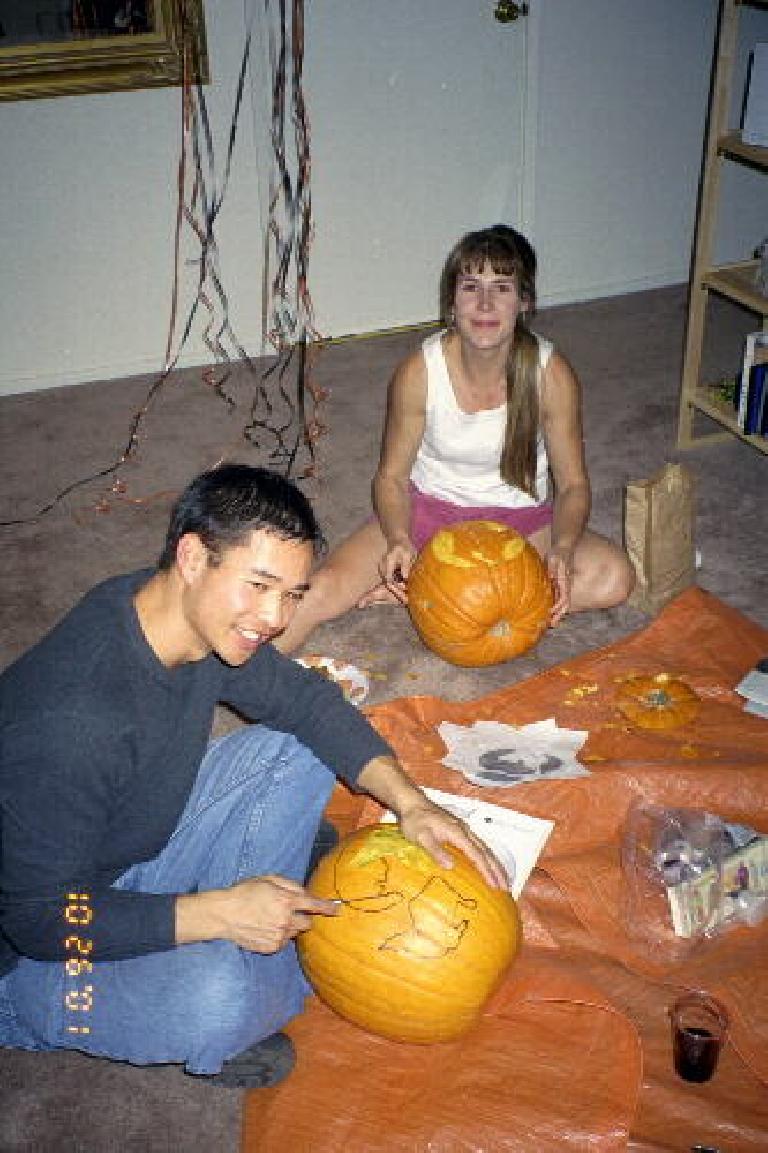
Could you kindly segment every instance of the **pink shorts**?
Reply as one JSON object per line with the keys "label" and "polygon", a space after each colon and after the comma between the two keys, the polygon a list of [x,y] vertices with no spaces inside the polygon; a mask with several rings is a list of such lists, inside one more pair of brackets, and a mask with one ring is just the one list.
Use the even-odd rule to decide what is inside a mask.
{"label": "pink shorts", "polygon": [[411,540],[418,551],[440,529],[459,522],[478,519],[493,520],[507,525],[526,537],[552,523],[553,512],[551,503],[545,502],[528,506],[514,507],[481,506],[477,507],[459,506],[421,492],[410,483],[411,511]]}

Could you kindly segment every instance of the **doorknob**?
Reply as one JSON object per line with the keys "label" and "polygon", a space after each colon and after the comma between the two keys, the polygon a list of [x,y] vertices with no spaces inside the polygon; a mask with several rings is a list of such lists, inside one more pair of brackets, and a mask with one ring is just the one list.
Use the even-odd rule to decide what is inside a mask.
{"label": "doorknob", "polygon": [[507,23],[515,21],[521,16],[527,15],[529,8],[528,3],[516,3],[511,0],[498,0],[494,13],[495,19],[502,23]]}

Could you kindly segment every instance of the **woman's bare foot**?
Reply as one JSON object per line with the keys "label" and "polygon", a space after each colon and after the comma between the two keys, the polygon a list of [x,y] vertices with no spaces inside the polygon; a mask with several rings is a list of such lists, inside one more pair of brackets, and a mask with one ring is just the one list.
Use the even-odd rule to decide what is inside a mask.
{"label": "woman's bare foot", "polygon": [[366,608],[376,604],[407,604],[407,593],[404,585],[390,585],[382,582],[362,596],[357,603],[358,608]]}

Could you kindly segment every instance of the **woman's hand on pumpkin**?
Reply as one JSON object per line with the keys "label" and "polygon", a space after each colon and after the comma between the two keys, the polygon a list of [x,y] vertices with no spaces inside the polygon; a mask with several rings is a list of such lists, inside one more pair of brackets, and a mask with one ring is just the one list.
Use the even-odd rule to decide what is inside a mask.
{"label": "woman's hand on pumpkin", "polygon": [[458,849],[472,861],[489,884],[495,888],[508,889],[509,879],[503,865],[485,843],[470,830],[465,822],[430,801],[425,796],[423,803],[419,802],[398,814],[400,827],[404,835],[430,853],[441,866],[448,868],[452,867],[452,859],[443,846],[450,845]]}
{"label": "woman's hand on pumpkin", "polygon": [[549,625],[553,627],[567,614],[570,608],[573,570],[573,549],[560,546],[551,548],[547,556],[547,570],[553,586],[554,601],[550,615]]}
{"label": "woman's hand on pumpkin", "polygon": [[396,542],[388,548],[379,566],[383,582],[403,604],[407,602],[407,580],[417,555],[417,551],[409,540]]}
{"label": "woman's hand on pumpkin", "polygon": [[338,907],[334,902],[315,897],[297,882],[283,877],[270,875],[246,879],[228,888],[182,895],[176,901],[176,944],[213,939],[228,939],[248,951],[265,954],[276,953],[301,932],[310,927],[313,915],[336,915]]}

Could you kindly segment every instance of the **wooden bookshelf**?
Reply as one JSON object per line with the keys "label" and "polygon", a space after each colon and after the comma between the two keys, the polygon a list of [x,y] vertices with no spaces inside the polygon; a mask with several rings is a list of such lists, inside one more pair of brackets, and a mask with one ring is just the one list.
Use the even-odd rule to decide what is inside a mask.
{"label": "wooden bookshelf", "polygon": [[[733,68],[737,45],[740,9],[746,5],[768,10],[765,0],[721,0],[707,139],[703,165],[693,262],[689,288],[689,302],[678,420],[678,447],[685,448],[720,441],[729,436],[736,436],[768,455],[768,437],[747,434],[740,430],[733,408],[719,394],[717,386],[701,381],[701,363],[709,292],[713,292],[760,316],[763,329],[768,329],[768,296],[761,292],[756,279],[757,260],[749,260],[715,267],[711,261],[714,233],[719,205],[720,174],[724,162],[744,163],[768,173],[768,147],[759,147],[742,141],[740,132],[728,128]],[[721,432],[697,435],[694,426],[697,413],[704,414],[721,426]]]}

